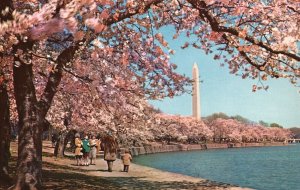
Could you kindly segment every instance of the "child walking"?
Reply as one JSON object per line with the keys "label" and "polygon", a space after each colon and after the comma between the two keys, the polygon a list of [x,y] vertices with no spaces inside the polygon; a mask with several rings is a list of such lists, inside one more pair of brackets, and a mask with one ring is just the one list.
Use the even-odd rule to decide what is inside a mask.
{"label": "child walking", "polygon": [[122,159],[124,167],[123,171],[126,172],[128,172],[129,168],[129,166],[132,160],[132,156],[130,154],[129,150],[126,149],[125,152],[125,154],[123,154]]}

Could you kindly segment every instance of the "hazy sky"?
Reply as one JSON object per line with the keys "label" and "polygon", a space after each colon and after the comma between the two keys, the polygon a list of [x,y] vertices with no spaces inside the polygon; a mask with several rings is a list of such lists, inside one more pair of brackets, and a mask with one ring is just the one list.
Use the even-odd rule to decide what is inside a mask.
{"label": "hazy sky", "polygon": [[[173,29],[167,28],[161,32],[167,34],[166,39],[171,47],[177,52],[171,57],[171,61],[178,65],[177,72],[182,73],[190,77],[192,76],[192,69],[193,63],[197,63],[199,68],[200,78],[203,81],[200,85],[200,95],[202,117],[218,112],[223,112],[230,116],[236,115],[240,115],[254,121],[262,120],[270,123],[274,122],[288,128],[296,126],[300,127],[300,97],[299,88],[295,87],[284,79],[274,79],[266,81],[264,84],[269,85],[268,91],[260,90],[256,92],[252,92],[252,85],[257,83],[257,80],[246,79],[230,74],[227,65],[221,68],[219,62],[213,60],[213,55],[206,55],[203,51],[193,48],[188,48],[183,50],[180,48],[186,40],[184,36],[176,40],[172,40]],[[151,101],[150,103],[164,112],[169,114],[192,115],[191,95],[186,94],[181,96],[170,99],[168,98],[161,101]]]}

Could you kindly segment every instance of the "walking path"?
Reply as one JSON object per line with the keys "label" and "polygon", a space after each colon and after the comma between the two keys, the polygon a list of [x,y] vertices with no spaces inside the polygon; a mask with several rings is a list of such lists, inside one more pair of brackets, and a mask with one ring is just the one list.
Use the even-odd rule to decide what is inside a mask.
{"label": "walking path", "polygon": [[[125,189],[139,189],[146,190],[151,189],[155,190],[164,189],[182,189],[213,190],[221,190],[225,189],[232,190],[251,190],[247,188],[235,187],[231,185],[211,181],[207,180],[164,171],[148,167],[135,164],[132,163],[128,173],[122,172],[123,166],[121,160],[116,160],[114,163],[113,172],[107,172],[107,163],[102,159],[97,159],[96,165],[84,166],[75,166],[76,161],[68,158],[58,159],[54,159],[53,157],[45,156],[43,158],[43,168],[45,177],[44,180],[45,189]],[[53,151],[49,146],[45,146],[44,150],[45,154],[49,153]]]}

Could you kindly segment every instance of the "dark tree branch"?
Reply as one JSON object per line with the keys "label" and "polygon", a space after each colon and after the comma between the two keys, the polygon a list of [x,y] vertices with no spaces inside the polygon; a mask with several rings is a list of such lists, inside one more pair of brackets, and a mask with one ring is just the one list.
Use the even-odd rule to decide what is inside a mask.
{"label": "dark tree branch", "polygon": [[109,17],[105,22],[104,20],[104,24],[108,26],[126,19],[127,18],[131,17],[139,13],[140,9],[141,8],[143,8],[144,11],[148,11],[146,10],[150,9],[151,5],[156,5],[164,1],[162,0],[154,0],[147,2],[144,6],[144,7],[138,7],[135,11],[129,12],[131,11],[127,10],[123,13],[120,14],[118,18],[114,18],[113,15]]}
{"label": "dark tree branch", "polygon": [[80,46],[78,41],[75,45],[71,46],[63,51],[58,57],[56,61],[57,64],[55,68],[50,74],[48,78],[48,83],[47,81],[46,87],[43,94],[42,95],[40,100],[38,103],[40,113],[42,117],[45,117],[50,107],[55,94],[56,93],[62,77],[63,73],[64,67],[67,63],[72,61],[76,52],[79,48]]}
{"label": "dark tree branch", "polygon": [[64,71],[81,80],[81,81],[90,83],[94,81],[90,78],[89,77],[88,75],[84,76],[81,76],[76,73],[75,73],[68,69],[64,68],[63,69]]}
{"label": "dark tree branch", "polygon": [[[195,8],[199,10],[199,15],[206,18],[206,19],[210,25],[213,31],[218,32],[224,32],[235,36],[239,36],[239,32],[236,29],[232,28],[225,27],[220,25],[216,18],[211,15],[205,2],[205,1],[192,0],[188,0],[193,6]],[[300,61],[300,57],[295,54],[281,50],[275,50],[273,49],[269,46],[260,41],[258,42],[252,37],[247,35],[244,39],[247,41],[260,47],[263,48],[271,53],[276,54],[282,54],[294,59],[294,60],[299,61]]]}

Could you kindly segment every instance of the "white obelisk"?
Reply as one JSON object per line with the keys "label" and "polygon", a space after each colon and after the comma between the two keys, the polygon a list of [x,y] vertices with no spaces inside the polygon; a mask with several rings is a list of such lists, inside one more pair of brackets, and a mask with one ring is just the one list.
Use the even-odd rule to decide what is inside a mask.
{"label": "white obelisk", "polygon": [[201,116],[200,101],[200,93],[199,76],[199,71],[198,67],[196,63],[194,63],[192,71],[193,80],[192,97],[192,111],[193,117],[194,117],[199,120],[201,120]]}

